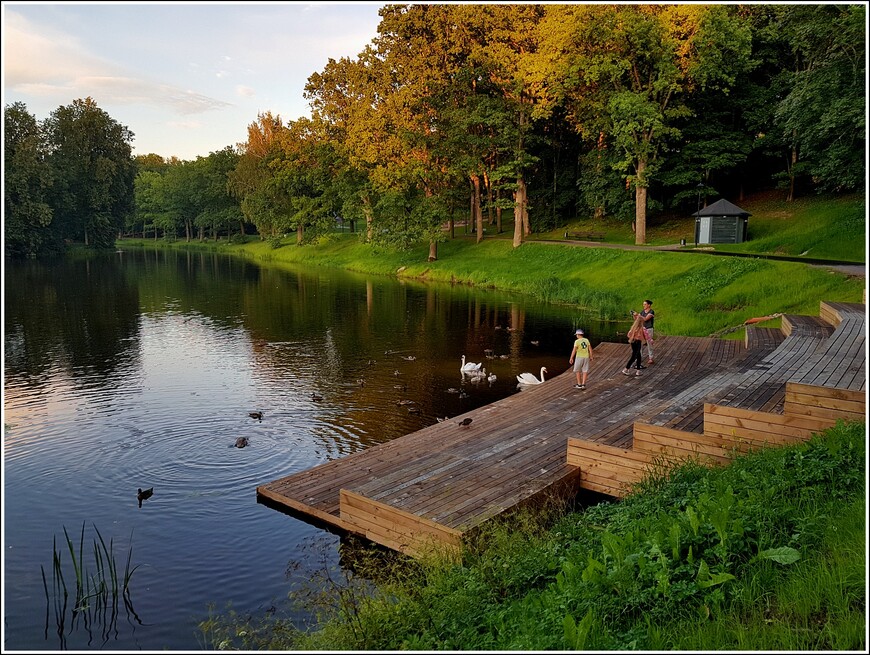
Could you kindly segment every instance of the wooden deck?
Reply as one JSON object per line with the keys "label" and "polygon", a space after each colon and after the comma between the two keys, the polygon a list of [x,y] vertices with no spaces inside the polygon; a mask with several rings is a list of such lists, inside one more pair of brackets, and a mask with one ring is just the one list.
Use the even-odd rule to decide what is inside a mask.
{"label": "wooden deck", "polygon": [[[749,327],[745,341],[671,336],[656,339],[656,362],[639,378],[620,374],[630,354],[628,344],[600,343],[586,391],[575,390],[571,371],[492,404],[394,440],[257,487],[259,500],[407,553],[418,554],[431,547],[457,548],[463,537],[493,517],[544,494],[572,494],[582,487],[620,497],[652,467],[691,455],[716,463],[725,462],[735,451],[802,438],[832,423],[836,416],[863,417],[865,380],[865,306],[823,302],[819,317],[784,317],[782,330]],[[465,416],[474,420],[466,429],[456,423]]]}

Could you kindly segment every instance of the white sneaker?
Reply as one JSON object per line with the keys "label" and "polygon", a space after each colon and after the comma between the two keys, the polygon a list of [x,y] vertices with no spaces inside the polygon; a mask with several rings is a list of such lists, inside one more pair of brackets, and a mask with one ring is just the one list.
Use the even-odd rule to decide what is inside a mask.
{"label": "white sneaker", "polygon": [[636,377],[639,377],[643,375],[641,371],[637,370],[635,374]]}

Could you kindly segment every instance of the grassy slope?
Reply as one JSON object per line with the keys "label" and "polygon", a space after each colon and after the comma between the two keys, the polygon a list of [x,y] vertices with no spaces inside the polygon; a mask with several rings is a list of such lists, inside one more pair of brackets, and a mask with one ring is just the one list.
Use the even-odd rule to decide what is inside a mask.
{"label": "grassy slope", "polygon": [[[767,192],[757,194],[742,201],[730,200],[750,213],[749,224],[749,240],[742,244],[716,244],[712,246],[716,251],[792,256],[803,256],[813,259],[828,259],[855,262],[866,262],[866,203],[863,195],[851,195],[836,197],[804,197],[788,203],[784,199],[784,192]],[[694,218],[670,214],[651,218],[647,230],[647,240],[650,245],[678,244],[683,237],[691,246],[694,236]],[[538,238],[561,239],[565,230],[605,230],[610,243],[634,244],[634,235],[625,222],[580,220],[570,222],[566,227],[538,236]]]}

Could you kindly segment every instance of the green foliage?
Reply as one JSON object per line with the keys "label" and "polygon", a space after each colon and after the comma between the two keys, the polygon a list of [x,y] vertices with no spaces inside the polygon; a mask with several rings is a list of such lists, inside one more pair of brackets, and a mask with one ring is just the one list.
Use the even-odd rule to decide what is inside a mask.
{"label": "green foliage", "polygon": [[112,246],[119,232],[123,231],[128,215],[133,211],[135,164],[131,152],[133,133],[98,107],[91,97],[56,109],[44,123],[48,145],[46,158],[55,178],[50,201],[55,216],[52,226],[61,238],[82,241],[87,245],[103,248]]}
{"label": "green foliage", "polygon": [[50,234],[47,229],[53,219],[53,211],[48,202],[48,195],[52,182],[52,175],[42,156],[45,148],[44,136],[33,116],[28,113],[23,103],[15,103],[4,110],[4,249],[6,255],[18,257],[32,257],[42,253],[51,245]]}

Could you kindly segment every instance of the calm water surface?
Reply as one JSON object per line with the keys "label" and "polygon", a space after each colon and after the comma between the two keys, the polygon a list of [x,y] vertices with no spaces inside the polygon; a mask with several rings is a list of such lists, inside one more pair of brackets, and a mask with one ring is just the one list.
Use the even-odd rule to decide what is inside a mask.
{"label": "calm water surface", "polygon": [[[48,263],[5,263],[3,505],[4,650],[210,650],[196,627],[212,611],[261,616],[269,612],[306,620],[289,606],[286,596],[330,568],[341,569],[340,537],[257,502],[255,486],[395,438],[517,392],[515,375],[547,366],[551,377],[565,370],[578,323],[597,341],[609,338],[605,326],[587,323],[575,310],[542,305],[513,296],[444,285],[431,286],[320,269],[268,268],[220,255],[153,251],[127,251],[90,259]],[[132,548],[131,607],[121,601],[102,612],[64,612],[46,598],[43,569],[52,599],[52,556],[56,547],[71,595],[75,581],[64,528],[78,551],[84,525],[85,569],[95,575],[92,550],[100,532],[122,571]],[[458,372],[462,354],[497,375],[495,383],[471,383]],[[139,506],[137,488],[151,488],[155,493]],[[399,400],[412,400],[421,412],[413,415]],[[232,447],[242,435],[250,441],[246,449]],[[249,418],[250,411],[263,411],[262,422]]]}

